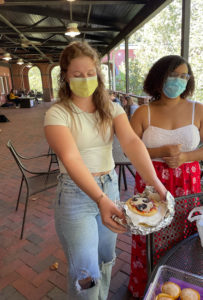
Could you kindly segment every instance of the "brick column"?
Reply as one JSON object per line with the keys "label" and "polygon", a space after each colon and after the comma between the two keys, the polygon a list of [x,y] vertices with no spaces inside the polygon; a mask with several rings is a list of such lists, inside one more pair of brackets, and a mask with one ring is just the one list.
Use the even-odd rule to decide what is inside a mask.
{"label": "brick column", "polygon": [[52,89],[51,84],[50,68],[50,64],[46,63],[40,63],[36,65],[40,68],[41,71],[42,79],[43,97],[43,100],[46,102],[51,102],[51,100],[53,97]]}

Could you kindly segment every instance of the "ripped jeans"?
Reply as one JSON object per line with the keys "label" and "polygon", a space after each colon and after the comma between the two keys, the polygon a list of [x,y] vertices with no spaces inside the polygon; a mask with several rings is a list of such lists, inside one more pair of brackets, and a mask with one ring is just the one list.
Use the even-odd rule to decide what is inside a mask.
{"label": "ripped jeans", "polygon": [[[58,196],[55,206],[55,224],[57,233],[67,258],[68,266],[68,275],[67,300],[106,300],[108,296],[112,267],[115,260],[115,250],[117,234],[114,233],[102,224],[100,213],[96,203],[75,184],[67,174],[60,174],[57,192]],[[101,175],[103,176],[93,177],[105,194],[113,201],[119,200],[118,180],[116,170],[112,170],[109,174]],[[89,277],[93,280],[93,287],[86,289],[82,289],[78,281]]]}

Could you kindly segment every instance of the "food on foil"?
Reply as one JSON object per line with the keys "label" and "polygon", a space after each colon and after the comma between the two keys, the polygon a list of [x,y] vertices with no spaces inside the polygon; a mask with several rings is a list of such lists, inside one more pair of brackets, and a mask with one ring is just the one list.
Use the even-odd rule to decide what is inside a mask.
{"label": "food on foil", "polygon": [[180,299],[183,300],[200,300],[200,296],[199,292],[194,289],[190,288],[186,288],[182,289],[182,290],[180,294]]}
{"label": "food on foil", "polygon": [[180,286],[173,282],[169,281],[167,282],[166,282],[162,285],[161,289],[162,293],[168,294],[169,295],[173,297],[173,299],[177,299],[179,296],[181,292],[181,290]]}
{"label": "food on foil", "polygon": [[160,230],[170,224],[173,218],[175,212],[174,208],[175,206],[175,202],[174,198],[168,190],[167,192],[165,201],[161,201],[159,194],[155,191],[154,187],[150,186],[146,186],[145,190],[141,193],[135,195],[129,199],[125,202],[121,202],[117,201],[118,207],[124,211],[125,221],[119,218],[115,215],[112,216],[113,220],[125,227],[133,234],[146,235]]}
{"label": "food on foil", "polygon": [[157,295],[155,299],[156,300],[170,300],[170,299],[174,300],[176,298],[173,298],[173,297],[169,295],[164,293],[161,293]]}

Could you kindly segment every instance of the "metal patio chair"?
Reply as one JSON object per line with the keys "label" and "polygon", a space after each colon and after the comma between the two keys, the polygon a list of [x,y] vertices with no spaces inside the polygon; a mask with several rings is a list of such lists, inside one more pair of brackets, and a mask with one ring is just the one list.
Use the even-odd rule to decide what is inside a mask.
{"label": "metal patio chair", "polygon": [[123,179],[125,190],[127,190],[127,181],[126,177],[125,168],[129,169],[128,170],[135,179],[135,174],[132,168],[132,164],[123,152],[123,151],[117,138],[117,137],[114,136],[113,145],[113,156],[115,164],[115,168],[119,167],[118,168],[119,172],[118,171],[118,176],[119,192],[121,188],[121,178],[123,175]]}
{"label": "metal patio chair", "polygon": [[50,160],[48,170],[49,173],[52,169],[52,165],[54,164],[57,165],[57,169],[59,168],[59,164],[58,161],[57,156],[51,148],[50,146],[48,150],[47,156],[50,156]]}
{"label": "metal patio chair", "polygon": [[22,225],[21,230],[20,239],[22,239],[23,238],[24,228],[25,223],[28,204],[29,197],[38,193],[46,190],[56,186],[57,184],[57,177],[59,173],[59,169],[53,170],[54,171],[37,172],[30,169],[29,169],[23,165],[22,161],[26,161],[35,160],[37,165],[37,159],[39,158],[43,158],[43,157],[47,158],[47,154],[37,155],[39,156],[26,157],[19,154],[14,147],[10,139],[7,144],[7,146],[9,149],[16,162],[19,169],[22,175],[19,191],[16,207],[16,211],[18,210],[19,202],[20,201],[23,184],[25,181],[26,191],[26,196],[24,210]]}
{"label": "metal patio chair", "polygon": [[[187,228],[187,232],[189,236],[195,233],[196,226],[195,222],[191,223],[186,219],[189,213],[194,207],[203,205],[203,192],[199,193],[191,194],[185,196],[177,197],[175,199],[175,215],[171,224],[171,226],[173,222],[173,227],[169,226],[162,229],[161,231],[150,234],[146,236],[147,240],[147,262],[148,274],[150,275],[156,265],[159,261],[160,257],[162,257],[162,249],[168,249],[172,248],[171,239],[174,243],[173,247],[182,240],[183,233],[186,227]],[[185,227],[181,226],[185,223]],[[165,255],[168,253],[164,254]]]}

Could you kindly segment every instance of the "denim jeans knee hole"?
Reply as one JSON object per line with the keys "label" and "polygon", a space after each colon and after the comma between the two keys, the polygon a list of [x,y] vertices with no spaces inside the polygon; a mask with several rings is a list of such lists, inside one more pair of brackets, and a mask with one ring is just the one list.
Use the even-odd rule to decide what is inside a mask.
{"label": "denim jeans knee hole", "polygon": [[90,276],[90,274],[86,271],[82,270],[84,271],[81,271],[80,275],[75,284],[77,292],[79,292],[83,290],[86,290],[93,287],[98,283],[98,278],[97,280],[94,276]]}

